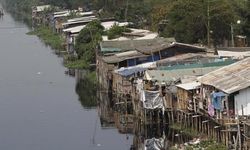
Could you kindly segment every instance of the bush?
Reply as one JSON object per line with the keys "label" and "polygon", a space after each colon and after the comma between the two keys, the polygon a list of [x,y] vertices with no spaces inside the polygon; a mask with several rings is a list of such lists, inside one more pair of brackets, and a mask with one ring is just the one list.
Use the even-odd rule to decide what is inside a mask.
{"label": "bush", "polygon": [[108,39],[112,39],[119,38],[121,36],[123,32],[132,32],[130,30],[125,27],[122,27],[115,24],[116,25],[112,26],[110,30],[109,29],[107,33]]}

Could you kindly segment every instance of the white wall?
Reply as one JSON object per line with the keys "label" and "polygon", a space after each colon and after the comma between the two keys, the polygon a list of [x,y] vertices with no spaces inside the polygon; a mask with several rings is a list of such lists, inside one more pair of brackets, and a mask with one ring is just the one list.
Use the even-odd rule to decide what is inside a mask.
{"label": "white wall", "polygon": [[235,95],[235,112],[239,111],[237,112],[239,113],[237,114],[242,115],[242,105],[243,107],[244,115],[250,115],[250,88],[246,88],[246,89],[239,91],[239,94]]}

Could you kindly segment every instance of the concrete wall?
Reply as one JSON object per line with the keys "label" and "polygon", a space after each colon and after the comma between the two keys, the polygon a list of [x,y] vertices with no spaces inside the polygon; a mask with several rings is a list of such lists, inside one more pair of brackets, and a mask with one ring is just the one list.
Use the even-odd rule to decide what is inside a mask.
{"label": "concrete wall", "polygon": [[[239,115],[250,115],[250,88],[246,88],[246,89],[239,91],[239,94],[236,94],[235,97],[235,112],[238,112]],[[243,112],[244,114],[241,113]]]}

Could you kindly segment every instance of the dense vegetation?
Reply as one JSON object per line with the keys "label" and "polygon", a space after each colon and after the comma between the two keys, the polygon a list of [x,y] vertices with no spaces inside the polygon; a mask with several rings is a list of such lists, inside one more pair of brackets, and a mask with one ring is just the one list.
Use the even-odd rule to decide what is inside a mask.
{"label": "dense vegetation", "polygon": [[[134,26],[151,29],[160,32],[162,36],[168,37],[173,36],[180,42],[193,43],[207,43],[207,33],[210,33],[211,40],[214,45],[222,44],[223,40],[230,39],[230,29],[232,24],[236,34],[240,34],[247,35],[249,40],[250,34],[250,1],[244,0],[170,0],[7,0],[1,0],[6,2],[6,4],[12,11],[15,10],[20,13],[27,14],[31,12],[31,5],[47,4],[58,5],[65,8],[74,8],[83,7],[85,10],[94,9],[98,10],[100,17],[114,17],[119,20],[125,20],[134,22]],[[236,24],[237,20],[241,20],[241,24]]]}
{"label": "dense vegetation", "polygon": [[104,27],[102,26],[100,21],[95,20],[87,24],[85,28],[81,30],[81,31],[78,36],[77,36],[75,49],[78,57],[78,59],[82,59],[86,61],[84,62],[91,63],[95,63],[95,50],[98,44],[102,39],[102,35],[104,31]]}

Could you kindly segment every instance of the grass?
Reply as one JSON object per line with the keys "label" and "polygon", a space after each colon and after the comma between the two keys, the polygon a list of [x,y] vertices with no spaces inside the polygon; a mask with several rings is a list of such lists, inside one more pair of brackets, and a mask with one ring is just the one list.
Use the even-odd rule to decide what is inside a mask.
{"label": "grass", "polygon": [[43,42],[47,45],[51,46],[51,48],[57,50],[62,51],[66,50],[65,49],[63,45],[64,41],[62,37],[59,34],[52,32],[50,28],[49,27],[41,26],[35,29],[35,30],[28,33],[26,34],[31,35],[36,35],[40,38],[41,38]]}
{"label": "grass", "polygon": [[211,140],[207,140],[205,141],[201,141],[199,144],[195,145],[191,145],[186,147],[187,150],[191,150],[195,149],[200,150],[204,149],[207,150],[227,150],[227,147],[224,145],[220,143],[215,142],[217,141]]}
{"label": "grass", "polygon": [[64,64],[64,66],[70,69],[87,69],[88,67],[88,65],[84,60],[80,59],[78,60],[70,61],[66,61]]}
{"label": "grass", "polygon": [[[206,149],[204,150],[225,150],[227,149],[226,146],[213,140],[203,140],[205,141],[201,141],[199,144],[193,145],[189,145],[185,147],[185,150],[191,150],[195,149],[200,150]],[[194,138],[202,135],[198,132],[190,128],[184,128],[180,125],[182,124],[174,123],[176,124],[173,124],[169,127],[175,130],[182,131],[182,134],[185,135],[189,136],[193,138]],[[174,147],[172,147],[171,150],[178,150]]]}

